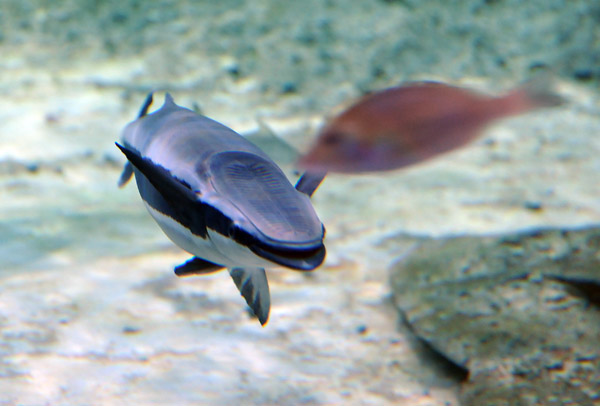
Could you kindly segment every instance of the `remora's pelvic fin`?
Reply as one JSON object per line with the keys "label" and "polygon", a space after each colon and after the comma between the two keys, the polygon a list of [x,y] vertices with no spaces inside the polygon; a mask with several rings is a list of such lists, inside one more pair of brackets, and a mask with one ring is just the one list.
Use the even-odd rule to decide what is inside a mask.
{"label": "remora's pelvic fin", "polygon": [[125,165],[118,181],[118,187],[120,188],[124,186],[128,183],[131,178],[133,174],[133,167],[129,161]]}
{"label": "remora's pelvic fin", "polygon": [[194,257],[186,262],[174,268],[175,274],[180,277],[194,275],[200,275],[213,273],[220,270],[224,268],[223,266],[210,262],[198,257]]}
{"label": "remora's pelvic fin", "polygon": [[264,326],[268,321],[270,309],[270,295],[267,277],[264,268],[252,267],[246,267],[244,268],[233,268],[229,270],[231,277],[242,295],[251,309],[258,318],[260,323]]}

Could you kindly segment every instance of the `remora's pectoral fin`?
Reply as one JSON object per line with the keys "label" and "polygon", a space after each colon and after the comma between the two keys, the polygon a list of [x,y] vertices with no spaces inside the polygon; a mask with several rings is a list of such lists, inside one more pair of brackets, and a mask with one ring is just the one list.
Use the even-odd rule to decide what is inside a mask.
{"label": "remora's pectoral fin", "polygon": [[149,159],[141,156],[135,151],[119,144],[115,143],[119,149],[123,152],[131,164],[137,168],[160,193],[171,200],[196,201],[196,195],[186,183],[174,177],[168,170]]}
{"label": "remora's pectoral fin", "polygon": [[270,294],[265,269],[253,267],[251,268],[233,268],[229,270],[231,276],[237,287],[249,306],[257,317],[263,327],[268,320],[270,309]]}
{"label": "remora's pectoral fin", "polygon": [[310,197],[316,190],[324,179],[327,173],[325,172],[310,172],[306,171],[301,177],[296,184],[295,188],[299,191],[309,196]]}
{"label": "remora's pectoral fin", "polygon": [[184,276],[195,275],[209,274],[220,270],[224,268],[223,266],[210,262],[198,257],[194,257],[186,262],[174,268],[175,274],[180,277]]}
{"label": "remora's pectoral fin", "polygon": [[118,187],[120,188],[124,186],[128,183],[131,178],[133,174],[133,167],[130,162],[127,162],[124,167],[123,171],[118,181]]}
{"label": "remora's pectoral fin", "polygon": [[138,115],[138,118],[145,117],[143,116],[147,115],[148,110],[151,105],[153,101],[153,92],[150,92],[147,96],[142,106]]}
{"label": "remora's pectoral fin", "polygon": [[[118,181],[118,187],[120,188],[124,186],[128,183],[131,178],[133,174],[133,166],[128,161],[125,165],[122,173]],[[147,113],[149,108],[153,101],[153,92],[150,92],[147,96],[138,114],[138,118],[144,117]]]}

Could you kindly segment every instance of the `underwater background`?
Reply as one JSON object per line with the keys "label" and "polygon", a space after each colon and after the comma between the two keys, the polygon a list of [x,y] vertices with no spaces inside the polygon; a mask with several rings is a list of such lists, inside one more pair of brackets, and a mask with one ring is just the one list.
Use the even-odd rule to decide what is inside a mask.
{"label": "underwater background", "polygon": [[[0,405],[192,405],[474,405],[600,405],[600,288],[600,2],[596,0],[440,0],[174,1],[53,1],[1,0],[0,9]],[[327,230],[327,258],[322,267],[309,274],[280,269],[268,271],[273,302],[269,324],[263,328],[249,315],[243,299],[226,273],[179,279],[171,269],[190,257],[166,238],[144,208],[135,187],[116,188],[124,158],[114,145],[123,127],[134,119],[148,91],[169,91],[179,105],[191,107],[247,136],[260,136],[269,131],[299,151],[305,151],[327,118],[366,92],[417,80],[437,80],[497,95],[542,72],[551,72],[565,105],[498,122],[467,148],[405,170],[359,176],[329,175],[311,200]],[[267,135],[267,151],[289,168],[290,150]]]}

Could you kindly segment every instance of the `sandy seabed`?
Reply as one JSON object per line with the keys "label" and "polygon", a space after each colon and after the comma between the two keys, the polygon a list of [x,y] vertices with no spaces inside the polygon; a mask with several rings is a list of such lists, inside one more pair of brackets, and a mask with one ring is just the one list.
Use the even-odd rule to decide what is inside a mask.
{"label": "sandy seabed", "polygon": [[[530,228],[597,224],[600,220],[600,98],[597,67],[599,58],[598,8],[583,1],[567,2],[462,2],[449,10],[436,1],[416,2],[307,2],[305,8],[268,1],[188,5],[166,1],[153,8],[122,2],[61,3],[55,6],[8,0],[2,7],[0,134],[0,405],[220,404],[287,405],[457,405],[457,382],[420,354],[391,302],[387,266],[411,249],[410,243],[398,245],[396,236],[486,235]],[[226,273],[178,280],[171,270],[190,256],[171,244],[145,211],[133,184],[121,191],[115,186],[124,160],[113,144],[125,124],[133,119],[148,90],[170,91],[181,106],[199,105],[204,113],[244,134],[256,131],[259,118],[287,142],[303,150],[327,116],[361,92],[415,79],[437,79],[493,93],[515,86],[543,64],[555,70],[557,91],[568,101],[564,106],[500,122],[467,148],[401,172],[363,176],[329,176],[314,196],[314,205],[327,229],[327,262],[310,275],[277,268],[268,272],[273,305],[269,324],[263,329],[248,313],[242,298]]]}

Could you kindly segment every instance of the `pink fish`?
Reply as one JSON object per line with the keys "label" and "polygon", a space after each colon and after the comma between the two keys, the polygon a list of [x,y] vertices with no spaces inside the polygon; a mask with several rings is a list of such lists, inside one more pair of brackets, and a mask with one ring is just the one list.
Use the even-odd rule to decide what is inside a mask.
{"label": "pink fish", "polygon": [[458,87],[432,82],[420,82],[387,89],[367,95],[329,122],[321,131],[315,143],[306,155],[300,159],[299,165],[305,169],[317,172],[327,172],[356,173],[397,169],[418,163],[463,146],[480,135],[483,129],[495,120],[527,112],[538,108],[555,106],[561,103],[561,98],[536,83],[532,82],[499,97],[489,97]]}

